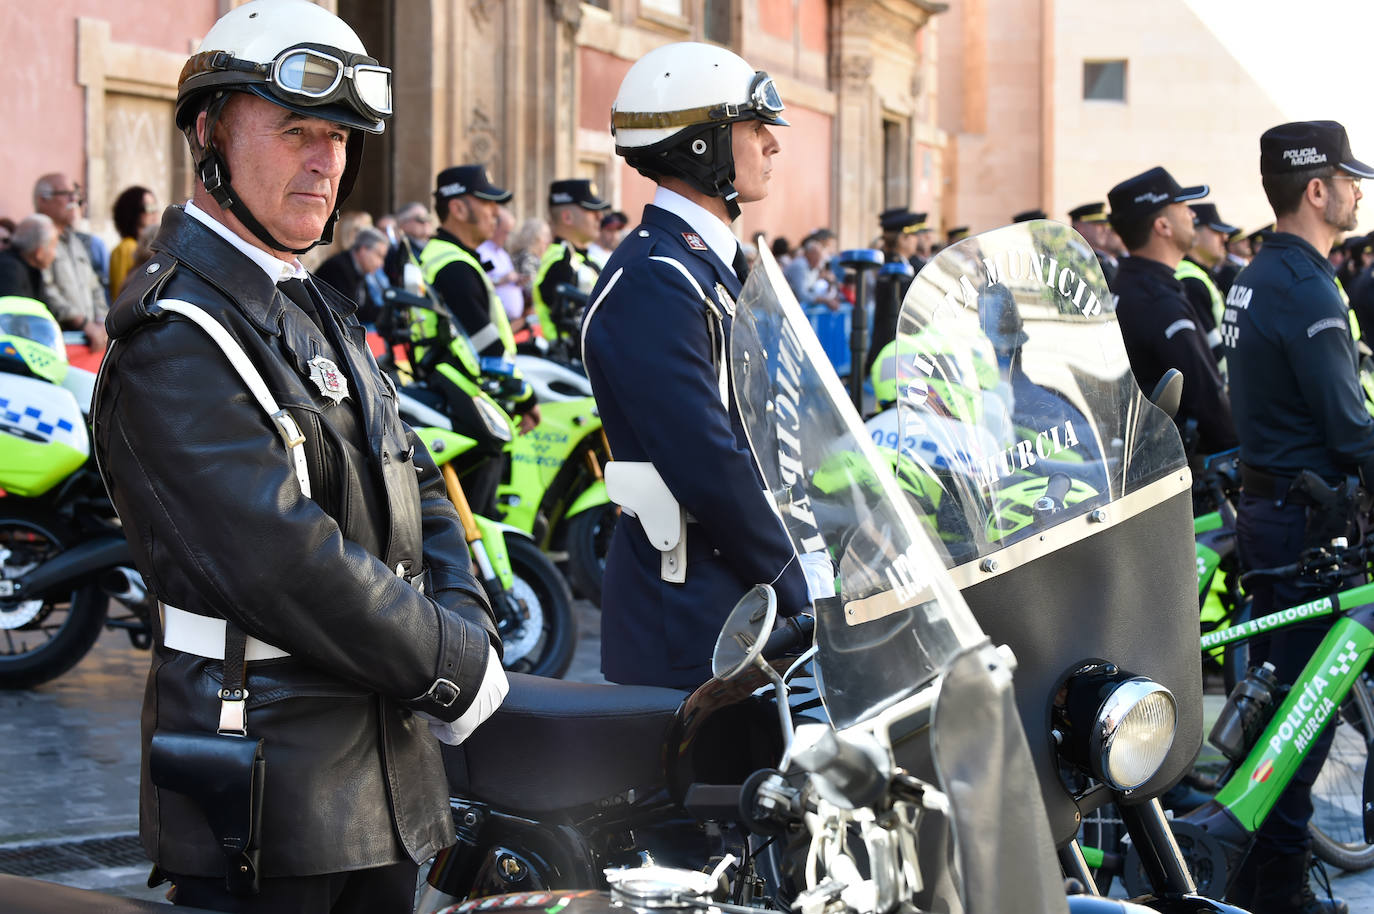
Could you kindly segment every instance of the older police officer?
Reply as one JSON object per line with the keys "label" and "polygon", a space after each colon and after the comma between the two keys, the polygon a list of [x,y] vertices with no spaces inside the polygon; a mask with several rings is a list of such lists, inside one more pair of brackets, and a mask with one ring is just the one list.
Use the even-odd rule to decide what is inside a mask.
{"label": "older police officer", "polygon": [[[771,79],[731,52],[706,44],[678,43],[648,52],[625,75],[611,113],[617,152],[659,186],[638,227],[627,234],[600,273],[583,326],[583,354],[615,462],[629,464],[665,498],[630,505],[639,517],[621,516],[608,554],[602,609],[602,669],[609,680],[690,688],[709,678],[711,647],[732,605],[755,583],[770,583],[777,589],[781,613],[794,614],[808,606],[805,578],[779,518],[762,489],[729,383],[725,363],[734,302],[742,283],[745,257],[729,228],[744,205],[766,197],[782,106]],[[681,510],[691,519],[677,543],[650,542],[644,524],[663,511],[676,518]],[[619,501],[613,483],[615,463],[607,470],[608,490]]]}
{"label": "older police officer", "polygon": [[[1276,216],[1276,229],[1229,289],[1221,331],[1230,367],[1235,422],[1240,443],[1243,490],[1238,510],[1238,543],[1243,563],[1252,569],[1293,563],[1303,548],[1331,534],[1309,522],[1311,500],[1292,486],[1299,473],[1309,468],[1333,485],[1356,473],[1374,484],[1374,423],[1364,406],[1347,308],[1337,288],[1328,254],[1335,239],[1355,226],[1361,178],[1374,177],[1374,169],[1353,158],[1345,129],[1333,121],[1287,123],[1265,132],[1260,139],[1262,184]],[[1330,747],[1331,729],[1326,728],[1260,830],[1233,900],[1261,912],[1344,912],[1345,904],[1316,902],[1307,884],[1312,785]],[[1299,627],[1274,640],[1267,653],[1281,681],[1291,683],[1325,633]],[[1281,580],[1259,582],[1254,590],[1253,617],[1313,599],[1314,593]],[[1352,518],[1336,518],[1339,527]]]}
{"label": "older police officer", "polygon": [[[230,11],[213,27],[182,73],[176,113],[198,168],[194,199],[165,213],[150,263],[127,280],[108,320],[111,339],[93,409],[95,449],[139,571],[161,605],[144,709],[140,826],[145,850],[175,886],[175,903],[231,911],[312,912],[410,910],[419,863],[455,840],[438,741],[459,741],[498,706],[506,687],[489,605],[471,571],[463,531],[436,466],[398,416],[393,392],[371,357],[351,302],[310,278],[296,257],[329,235],[358,168],[363,132],[380,133],[390,110],[390,77],[339,18],[305,0],[256,0]],[[251,758],[260,739],[266,776]]]}

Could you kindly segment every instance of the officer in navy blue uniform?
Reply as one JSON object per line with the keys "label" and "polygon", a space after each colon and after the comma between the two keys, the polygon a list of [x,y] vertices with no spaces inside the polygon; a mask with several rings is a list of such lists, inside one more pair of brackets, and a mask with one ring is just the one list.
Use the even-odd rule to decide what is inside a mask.
{"label": "officer in navy blue uniform", "polygon": [[[1310,469],[1334,485],[1355,473],[1374,483],[1374,422],[1365,408],[1357,374],[1357,354],[1346,307],[1338,291],[1328,253],[1337,237],[1356,226],[1361,178],[1374,178],[1374,168],[1354,159],[1344,128],[1334,121],[1286,123],[1261,135],[1261,181],[1278,221],[1251,263],[1238,275],[1227,296],[1222,335],[1228,359],[1242,466],[1243,490],[1238,509],[1238,545],[1244,566],[1254,568],[1281,566],[1295,561],[1305,546],[1330,537],[1332,529],[1316,530],[1310,500],[1291,486],[1301,470]],[[1311,788],[1329,749],[1332,730],[1327,727],[1261,828],[1234,901],[1257,911],[1345,912],[1345,904],[1316,901],[1307,887],[1306,873],[1310,849]],[[1281,682],[1292,682],[1326,632],[1321,627],[1287,629],[1267,647]],[[1317,594],[1282,580],[1256,582],[1252,612],[1253,617],[1314,599]],[[1263,660],[1263,644],[1253,647]]]}
{"label": "officer in navy blue uniform", "polygon": [[601,272],[582,328],[585,362],[614,460],[608,471],[608,490],[615,462],[654,470],[685,516],[685,558],[650,543],[640,517],[623,514],[615,530],[606,565],[602,611],[602,670],[614,682],[691,688],[709,678],[713,644],[734,603],[754,584],[770,583],[777,591],[780,614],[794,614],[809,608],[805,576],[750,453],[725,363],[734,304],[745,268],[743,254],[730,229],[741,205],[765,197],[771,158],[779,149],[771,128],[786,124],[772,80],[729,51],[706,44],[678,43],[653,50],[628,70],[611,113],[617,153],[659,185],[640,225],[626,235]]}
{"label": "officer in navy blue uniform", "polygon": [[1120,262],[1111,290],[1117,297],[1116,313],[1137,385],[1148,395],[1171,367],[1183,373],[1182,401],[1175,420],[1186,439],[1195,426],[1197,452],[1207,454],[1228,450],[1236,444],[1229,402],[1215,360],[1182,285],[1174,276],[1179,263],[1195,241],[1194,213],[1183,203],[1207,195],[1207,185],[1182,188],[1164,168],[1156,167],[1116,185],[1108,194],[1111,226],[1120,235],[1131,255]]}

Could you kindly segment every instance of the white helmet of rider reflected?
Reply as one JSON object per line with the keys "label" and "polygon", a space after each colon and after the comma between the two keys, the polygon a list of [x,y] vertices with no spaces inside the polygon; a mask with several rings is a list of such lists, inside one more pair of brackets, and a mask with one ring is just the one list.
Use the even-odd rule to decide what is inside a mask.
{"label": "white helmet of rider reflected", "polygon": [[729,124],[757,118],[771,125],[788,126],[781,116],[784,107],[773,80],[765,71],[756,70],[734,52],[709,44],[683,41],[653,49],[633,65],[623,79],[612,108],[611,125],[617,152],[646,177],[678,176],[707,195],[725,199],[733,217],[739,215],[733,186],[734,168]]}
{"label": "white helmet of rider reflected", "polygon": [[[329,243],[342,203],[350,192],[360,164],[363,133],[381,133],[392,112],[391,71],[369,55],[356,33],[339,17],[308,0],[251,0],[219,18],[184,67],[178,84],[176,123],[187,137],[201,181],[223,208],[235,207],[234,212],[257,237],[276,250],[305,253],[278,243],[255,219],[231,188],[229,168],[210,139],[219,114],[233,92],[249,93],[304,116],[319,118],[351,128],[345,170],[340,183],[334,212],[320,242]],[[207,113],[206,142],[201,144],[195,124],[201,112]]]}

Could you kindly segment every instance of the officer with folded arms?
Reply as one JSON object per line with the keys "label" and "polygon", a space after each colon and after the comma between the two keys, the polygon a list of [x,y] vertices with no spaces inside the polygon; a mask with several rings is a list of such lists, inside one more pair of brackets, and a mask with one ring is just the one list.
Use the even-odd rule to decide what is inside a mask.
{"label": "officer with folded arms", "polygon": [[420,863],[455,841],[438,738],[458,743],[499,706],[507,686],[488,600],[471,572],[464,532],[434,461],[397,414],[394,394],[368,351],[352,302],[309,277],[297,257],[329,237],[359,168],[364,133],[381,133],[391,110],[390,76],[340,18],[305,0],[256,0],[233,9],[214,25],[181,74],[175,118],[188,140],[198,179],[191,203],[167,209],[148,264],[130,275],[108,317],[110,344],[93,403],[94,448],[138,570],[160,603],[144,710],[140,824],[143,844],[180,905],[239,912],[409,911]]}
{"label": "officer with folded arms", "polygon": [[[780,614],[791,615],[810,607],[803,569],[754,463],[729,377],[728,356],[734,304],[748,266],[730,227],[742,208],[767,196],[772,157],[780,150],[773,128],[787,125],[773,80],[727,50],[702,43],[676,43],[648,52],[624,76],[611,113],[617,153],[659,186],[639,225],[628,233],[604,266],[582,326],[584,358],[614,460],[606,469],[608,493],[637,516],[621,515],[607,557],[602,612],[602,670],[611,681],[689,688],[709,679],[712,648],[730,608],[753,586],[764,582],[776,588]],[[667,540],[650,540],[645,527],[664,530]]]}
{"label": "officer with folded arms", "polygon": [[[1352,516],[1321,516],[1296,479],[1305,470],[1313,471],[1334,487],[1356,474],[1374,484],[1374,422],[1366,410],[1357,372],[1357,353],[1346,308],[1327,255],[1336,239],[1356,226],[1361,179],[1374,177],[1374,168],[1354,158],[1344,127],[1330,120],[1281,124],[1260,137],[1260,173],[1277,222],[1250,264],[1240,272],[1227,295],[1222,334],[1228,361],[1242,468],[1242,493],[1238,509],[1238,547],[1245,568],[1266,568],[1294,563],[1303,549],[1353,529]],[[1257,912],[1345,912],[1345,904],[1316,901],[1309,887],[1311,789],[1330,746],[1333,731],[1326,727],[1263,825],[1232,898]],[[1292,683],[1325,633],[1320,627],[1297,627],[1270,641],[1266,652],[1281,682]],[[1259,580],[1253,588],[1252,618],[1312,600],[1319,594],[1282,579]],[[1264,643],[1252,645],[1252,661],[1266,660]]]}
{"label": "officer with folded arms", "polygon": [[1120,235],[1131,256],[1121,261],[1111,290],[1118,298],[1116,313],[1137,385],[1148,395],[1170,368],[1183,373],[1182,401],[1175,419],[1187,442],[1196,435],[1196,452],[1208,455],[1235,447],[1235,435],[1229,403],[1216,363],[1181,283],[1175,277],[1176,268],[1195,240],[1194,214],[1185,203],[1207,195],[1207,185],[1183,188],[1163,167],[1156,167],[1117,184],[1108,194],[1111,227]]}

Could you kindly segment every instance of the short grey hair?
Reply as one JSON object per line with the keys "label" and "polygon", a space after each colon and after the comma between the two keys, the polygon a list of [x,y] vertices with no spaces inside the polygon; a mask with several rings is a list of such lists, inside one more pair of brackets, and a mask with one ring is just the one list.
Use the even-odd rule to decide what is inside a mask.
{"label": "short grey hair", "polygon": [[40,249],[58,235],[57,227],[48,216],[41,214],[33,214],[20,221],[12,234],[10,246],[21,254],[28,254]]}
{"label": "short grey hair", "polygon": [[381,246],[389,247],[391,242],[383,232],[371,227],[366,227],[359,230],[356,234],[350,249],[356,251]]}
{"label": "short grey hair", "polygon": [[431,206],[423,202],[417,201],[413,201],[404,205],[394,214],[398,222],[402,221],[413,211],[418,208],[422,214],[428,215]]}

